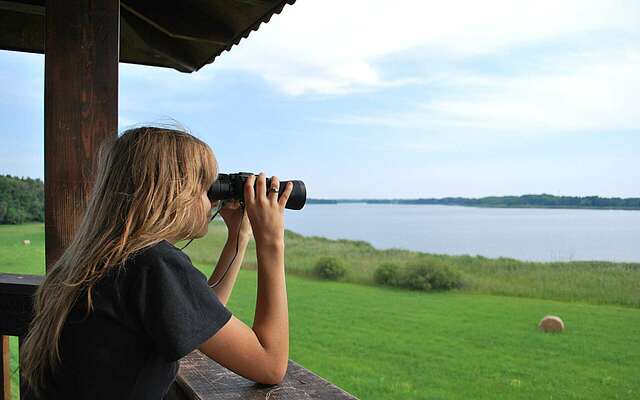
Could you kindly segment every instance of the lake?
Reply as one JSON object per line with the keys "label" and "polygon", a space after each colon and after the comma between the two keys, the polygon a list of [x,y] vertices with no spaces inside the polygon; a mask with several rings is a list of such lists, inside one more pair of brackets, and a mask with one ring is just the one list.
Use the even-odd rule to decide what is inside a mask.
{"label": "lake", "polygon": [[434,253],[457,255],[465,254],[539,261],[561,261],[592,260],[640,262],[640,211],[614,210],[477,208],[471,207],[429,205],[355,204],[336,204],[332,205],[306,204],[303,210],[297,211],[286,210],[286,228],[307,236],[321,236],[334,239],[340,238],[367,241],[378,249],[399,248]]}

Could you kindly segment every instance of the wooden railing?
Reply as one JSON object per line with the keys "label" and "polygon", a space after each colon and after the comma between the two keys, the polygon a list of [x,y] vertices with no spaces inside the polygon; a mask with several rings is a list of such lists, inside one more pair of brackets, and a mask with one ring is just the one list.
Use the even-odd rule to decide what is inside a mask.
{"label": "wooden railing", "polygon": [[[32,317],[33,303],[32,299],[36,289],[43,279],[43,276],[3,274],[0,274],[0,335],[2,335],[3,348],[2,360],[2,387],[0,392],[5,400],[11,400],[11,378],[12,372],[10,366],[9,336],[17,336],[20,347],[26,334],[29,322]],[[20,388],[20,392],[24,393],[24,388]]]}
{"label": "wooden railing", "polygon": [[[269,400],[286,399],[355,399],[355,397],[290,360],[285,378],[280,385],[260,385],[244,378],[221,366],[196,349],[180,361],[180,367],[176,381],[172,386],[168,398],[172,400],[187,400],[196,399],[200,400],[263,399]],[[9,351],[8,340],[9,336],[18,336],[19,346],[27,332],[28,325],[33,313],[33,295],[38,286],[43,281],[44,276],[4,274],[0,274],[0,335],[2,335],[2,363],[0,370],[2,377],[0,384],[0,400],[11,400],[11,371],[9,367]],[[21,387],[19,392],[24,393],[25,388]]]}

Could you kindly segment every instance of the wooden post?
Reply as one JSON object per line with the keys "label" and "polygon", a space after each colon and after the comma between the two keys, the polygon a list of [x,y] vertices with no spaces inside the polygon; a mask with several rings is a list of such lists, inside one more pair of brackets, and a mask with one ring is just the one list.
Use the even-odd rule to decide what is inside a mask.
{"label": "wooden post", "polygon": [[11,378],[10,359],[10,355],[9,336],[2,335],[2,361],[0,364],[0,378],[3,380],[0,382],[2,390],[0,392],[1,399],[6,400],[11,400]]}
{"label": "wooden post", "polygon": [[95,168],[95,160],[100,143],[106,138],[117,135],[119,39],[119,0],[68,0],[64,1],[47,1],[46,12],[45,57],[45,93],[44,97],[45,125],[45,217],[46,267],[47,271],[53,266],[73,237],[76,228],[81,220],[92,185]]}

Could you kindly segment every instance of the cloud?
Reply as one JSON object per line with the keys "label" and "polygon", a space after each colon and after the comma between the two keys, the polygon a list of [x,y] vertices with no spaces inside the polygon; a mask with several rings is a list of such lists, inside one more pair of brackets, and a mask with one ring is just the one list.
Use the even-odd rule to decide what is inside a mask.
{"label": "cloud", "polygon": [[640,113],[636,112],[640,100],[640,49],[628,48],[603,52],[577,54],[560,65],[554,64],[554,68],[518,76],[484,75],[472,72],[458,73],[440,81],[441,86],[437,95],[410,110],[364,115],[345,115],[334,118],[331,122],[341,124],[374,125],[405,129],[437,131],[443,129],[474,130],[490,130],[497,134],[536,134],[566,132],[582,132],[586,130],[614,131],[640,129]]}
{"label": "cloud", "polygon": [[519,46],[589,32],[637,30],[637,22],[640,18],[640,4],[629,1],[608,2],[596,1],[446,1],[405,0],[401,2],[365,0],[324,0],[319,1],[301,1],[285,8],[282,14],[275,17],[230,52],[221,56],[212,68],[239,70],[257,74],[286,94],[299,95],[310,93],[331,94],[344,94],[367,89],[410,84],[421,81],[425,76],[396,77],[382,74],[376,63],[399,53],[418,48],[444,58],[456,60],[481,55],[494,54]]}

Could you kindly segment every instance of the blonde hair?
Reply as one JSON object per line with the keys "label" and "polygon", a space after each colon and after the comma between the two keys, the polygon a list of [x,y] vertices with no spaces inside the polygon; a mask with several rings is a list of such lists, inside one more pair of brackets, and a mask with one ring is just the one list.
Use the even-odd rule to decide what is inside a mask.
{"label": "blonde hair", "polygon": [[62,330],[68,315],[81,294],[86,292],[87,314],[93,309],[92,290],[97,281],[110,270],[121,267],[130,255],[163,240],[175,241],[201,236],[206,229],[208,211],[202,206],[201,193],[209,188],[217,176],[217,162],[211,149],[202,141],[182,130],[154,127],[140,127],[127,130],[119,137],[106,141],[100,148],[95,182],[82,220],[73,239],[60,258],[50,270],[35,293],[34,306],[35,314],[20,353],[23,378],[36,394],[44,387],[61,361],[59,343]]}

